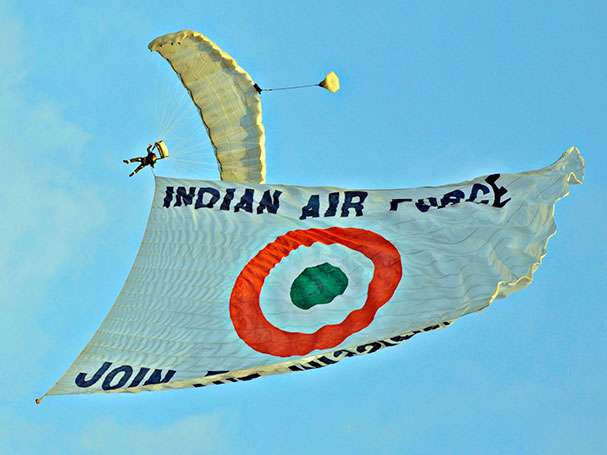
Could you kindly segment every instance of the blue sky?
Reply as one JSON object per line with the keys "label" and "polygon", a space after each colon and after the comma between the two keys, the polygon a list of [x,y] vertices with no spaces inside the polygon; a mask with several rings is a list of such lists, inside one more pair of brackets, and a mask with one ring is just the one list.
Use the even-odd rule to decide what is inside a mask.
{"label": "blue sky", "polygon": [[[439,453],[604,453],[607,424],[607,325],[604,304],[607,247],[606,151],[607,67],[605,57],[607,7],[604,2],[380,2],[329,2],[161,1],[95,3],[0,1],[0,134],[3,146],[0,239],[0,361],[0,453],[86,453],[164,451],[179,453]],[[586,181],[557,206],[558,233],[549,243],[549,252],[530,287],[446,329],[418,337],[401,346],[321,370],[199,390],[82,397],[50,397],[38,408],[31,400],[46,390],[70,364],[110,308],[133,262],[147,218],[154,182],[147,171],[131,180],[121,159],[143,150],[165,125],[162,120],[183,113],[172,133],[199,145],[201,164],[184,169],[171,162],[157,166],[158,173],[217,179],[210,146],[192,108],[165,61],[145,48],[155,36],[185,28],[203,31],[235,57],[263,87],[316,81],[333,69],[341,76],[343,90],[334,96],[320,90],[263,94],[269,182],[370,188],[403,187],[449,183],[492,172],[510,172],[540,168],[556,160],[567,147],[577,145],[587,159]]]}

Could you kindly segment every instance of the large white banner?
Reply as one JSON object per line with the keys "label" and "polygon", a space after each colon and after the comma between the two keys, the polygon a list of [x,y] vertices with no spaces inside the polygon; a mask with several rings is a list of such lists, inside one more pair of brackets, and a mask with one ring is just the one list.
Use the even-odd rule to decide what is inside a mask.
{"label": "large white banner", "polygon": [[135,262],[120,295],[102,325],[68,371],[47,394],[67,394],[101,392],[128,392],[209,385],[248,380],[267,374],[323,367],[354,355],[369,353],[405,340],[420,332],[442,327],[465,314],[481,310],[495,300],[527,285],[546,252],[547,240],[555,232],[554,203],[567,194],[569,183],[581,183],[584,165],[578,150],[571,148],[553,165],[534,172],[485,176],[454,185],[392,190],[357,190],[156,178],[156,189],[147,228]]}

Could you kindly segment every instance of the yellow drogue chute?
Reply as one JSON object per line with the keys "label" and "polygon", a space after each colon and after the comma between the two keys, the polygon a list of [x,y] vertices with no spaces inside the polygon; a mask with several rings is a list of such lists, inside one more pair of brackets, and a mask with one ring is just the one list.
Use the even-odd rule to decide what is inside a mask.
{"label": "yellow drogue chute", "polygon": [[325,79],[318,84],[320,87],[324,88],[330,92],[333,93],[337,92],[340,88],[340,80],[335,72],[331,71],[326,75]]}

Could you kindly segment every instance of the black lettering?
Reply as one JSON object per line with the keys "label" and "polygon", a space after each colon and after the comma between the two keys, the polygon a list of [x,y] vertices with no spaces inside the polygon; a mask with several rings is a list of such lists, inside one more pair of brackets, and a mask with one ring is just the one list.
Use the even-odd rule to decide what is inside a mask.
{"label": "black lettering", "polygon": [[428,211],[431,207],[438,207],[437,199],[433,197],[429,197],[428,200],[429,204],[425,204],[425,199],[419,199],[415,204],[416,208],[420,211],[424,213]]}
{"label": "black lettering", "polygon": [[110,362],[104,362],[100,368],[96,371],[91,379],[86,379],[86,373],[80,372],[75,379],[75,383],[78,387],[85,388],[90,387],[96,383],[101,377],[109,368],[113,364]]}
{"label": "black lettering", "polygon": [[252,373],[252,374],[242,377],[237,378],[238,381],[248,381],[253,379],[258,378],[261,376],[259,373]]}
{"label": "black lettering", "polygon": [[[481,192],[485,195],[491,192],[489,191],[491,190],[484,185],[477,183],[475,183],[472,188],[468,199],[465,200],[468,202],[475,202],[479,192]],[[488,204],[489,200],[482,200],[477,202],[477,203],[484,204]]]}
{"label": "black lettering", "polygon": [[241,210],[251,213],[253,212],[253,202],[254,190],[247,188],[244,194],[241,198],[239,202],[234,206],[234,212],[238,212]]}
{"label": "black lettering", "polygon": [[147,373],[148,373],[150,369],[143,367],[145,368],[140,368],[139,372],[128,387],[135,387],[139,386],[142,381]]}
{"label": "black lettering", "polygon": [[226,373],[230,370],[215,370],[217,371],[209,370],[211,371],[207,371],[207,374],[206,372],[205,377],[222,374]]}
{"label": "black lettering", "polygon": [[336,361],[332,360],[325,356],[321,356],[318,360],[326,364],[327,365],[336,363]]}
{"label": "black lettering", "polygon": [[[359,191],[345,191],[345,199],[341,211],[341,217],[348,217],[350,208],[351,209],[352,207],[355,211],[355,216],[362,216],[364,207],[363,204],[368,194],[367,192]],[[354,202],[354,198],[358,198],[358,201]]]}
{"label": "black lettering", "polygon": [[279,208],[279,198],[282,193],[281,191],[277,190],[274,191],[273,195],[270,195],[270,190],[266,190],[263,195],[259,204],[257,208],[257,214],[261,214],[265,209],[269,213],[276,214]]}
{"label": "black lettering", "polygon": [[[116,368],[107,374],[102,384],[102,390],[112,390],[117,389],[123,387],[131,376],[133,372],[132,367],[128,365],[123,365]],[[119,374],[123,374],[118,381],[118,382],[113,385],[111,384],[113,379]]]}
{"label": "black lettering", "polygon": [[391,347],[396,346],[396,343],[391,343],[390,341],[386,340],[380,340],[379,342],[381,343],[383,347]]}
{"label": "black lettering", "polygon": [[408,334],[403,336],[401,335],[400,335],[390,338],[390,340],[395,342],[398,343],[409,340],[411,338],[415,335],[413,334]]}
{"label": "black lettering", "polygon": [[380,343],[378,342],[374,342],[365,345],[359,346],[356,349],[357,352],[361,354],[369,354],[375,352],[381,348],[382,347]]}
{"label": "black lettering", "polygon": [[151,385],[169,382],[175,374],[177,372],[174,370],[168,370],[163,379],[162,376],[162,369],[155,369],[148,379],[143,385]]}
{"label": "black lettering", "polygon": [[336,215],[337,205],[338,207],[339,201],[339,193],[337,192],[331,192],[333,193],[329,193],[328,198],[329,202],[329,206],[325,213],[324,212],[324,217],[331,217]]}
{"label": "black lettering", "polygon": [[335,358],[342,357],[351,357],[356,355],[356,353],[348,350],[342,349],[344,350],[338,350],[333,352],[332,354]]}
{"label": "black lettering", "polygon": [[441,326],[439,325],[433,325],[428,327],[427,327],[422,330],[425,332],[426,332],[434,330],[439,328]]}
{"label": "black lettering", "polygon": [[463,191],[459,190],[454,190],[445,194],[441,199],[441,207],[445,207],[449,204],[456,204],[460,202],[461,200],[465,198],[465,195]]}
{"label": "black lettering", "polygon": [[[220,194],[218,190],[214,188],[210,187],[203,187],[198,190],[198,195],[195,206],[195,209],[204,208],[212,208],[216,202],[220,199]],[[204,195],[207,193],[211,195],[209,202],[204,203]]]}
{"label": "black lettering", "polygon": [[308,364],[298,364],[299,370],[296,371],[312,370],[316,368]]}
{"label": "black lettering", "polygon": [[170,203],[172,202],[174,190],[174,187],[170,186],[167,186],[165,192],[165,199],[164,197],[163,207],[167,208],[170,207]]}
{"label": "black lettering", "polygon": [[500,177],[500,174],[492,174],[484,180],[490,185],[493,190],[494,194],[494,201],[492,205],[500,208],[505,206],[511,199],[511,198],[502,201],[501,197],[505,195],[508,191],[505,187],[498,187],[496,184],[497,179]]}
{"label": "black lettering", "polygon": [[398,210],[398,206],[400,203],[407,202],[412,202],[412,199],[408,198],[404,198],[406,199],[392,199],[390,202],[390,211],[396,211]]}
{"label": "black lettering", "polygon": [[220,207],[220,210],[224,210],[226,211],[230,210],[230,206],[231,202],[234,198],[235,188],[228,188],[227,190],[226,188],[226,193]]}
{"label": "black lettering", "polygon": [[176,191],[176,200],[174,206],[180,206],[183,204],[184,206],[191,205],[195,196],[196,188],[191,186],[187,192],[185,187],[178,187]]}
{"label": "black lettering", "polygon": [[319,217],[319,208],[320,204],[319,199],[319,195],[312,195],[309,199],[307,204],[302,208],[302,214],[298,219],[303,220],[309,217],[313,217],[315,218]]}

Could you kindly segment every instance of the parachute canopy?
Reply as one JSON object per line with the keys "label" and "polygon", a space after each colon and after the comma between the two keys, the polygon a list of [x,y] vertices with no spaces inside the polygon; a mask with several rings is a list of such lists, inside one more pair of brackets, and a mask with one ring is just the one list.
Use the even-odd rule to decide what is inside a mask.
{"label": "parachute canopy", "polygon": [[331,71],[326,75],[325,79],[318,84],[320,87],[324,88],[332,93],[337,92],[340,88],[340,82],[338,77],[335,72]]}
{"label": "parachute canopy", "polygon": [[181,80],[198,109],[211,141],[219,166],[221,179],[229,181],[261,183],[265,182],[265,134],[262,120],[260,96],[252,79],[247,72],[238,65],[234,59],[203,34],[188,29],[156,38],[148,46],[151,51],[157,51],[168,61]]}
{"label": "parachute canopy", "polygon": [[155,146],[159,154],[161,159],[167,158],[169,157],[169,153],[168,148],[163,140],[158,140],[160,141],[155,142],[154,146]]}

